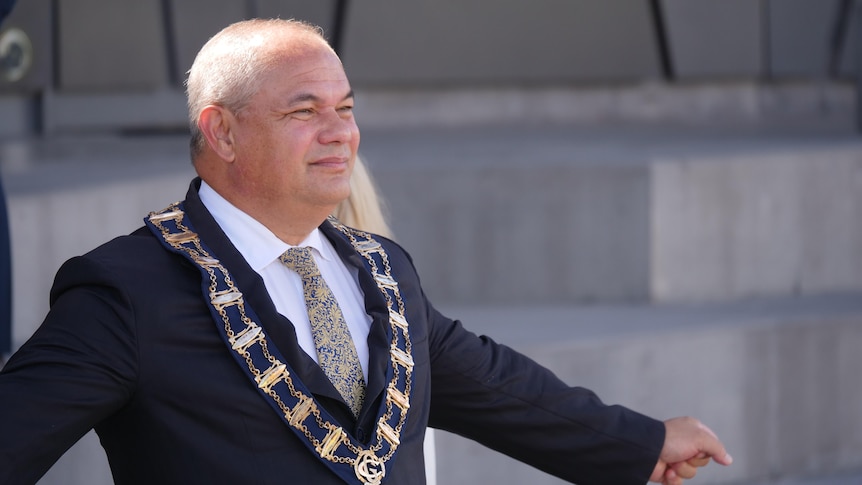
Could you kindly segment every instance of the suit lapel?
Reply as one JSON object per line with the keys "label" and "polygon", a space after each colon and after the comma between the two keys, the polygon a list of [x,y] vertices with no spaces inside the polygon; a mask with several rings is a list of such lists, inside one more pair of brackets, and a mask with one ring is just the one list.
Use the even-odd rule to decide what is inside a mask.
{"label": "suit lapel", "polygon": [[[198,197],[198,189],[201,181],[196,178],[189,189],[185,202],[186,212],[198,234],[216,256],[230,272],[234,282],[243,294],[246,301],[254,309],[261,321],[259,323],[265,330],[293,371],[312,393],[318,396],[324,396],[343,403],[342,398],[321,369],[299,346],[293,324],[276,310],[261,277],[252,269],[220,228]],[[326,406],[337,419],[352,419],[350,412],[337,411]]]}

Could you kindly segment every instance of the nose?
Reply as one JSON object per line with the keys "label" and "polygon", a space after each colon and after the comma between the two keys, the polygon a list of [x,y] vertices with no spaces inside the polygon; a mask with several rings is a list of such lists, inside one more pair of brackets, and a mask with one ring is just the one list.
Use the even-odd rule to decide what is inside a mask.
{"label": "nose", "polygon": [[320,144],[345,143],[349,143],[354,137],[358,136],[358,128],[351,113],[343,114],[335,110],[332,110],[325,113],[322,117],[323,123],[319,135]]}

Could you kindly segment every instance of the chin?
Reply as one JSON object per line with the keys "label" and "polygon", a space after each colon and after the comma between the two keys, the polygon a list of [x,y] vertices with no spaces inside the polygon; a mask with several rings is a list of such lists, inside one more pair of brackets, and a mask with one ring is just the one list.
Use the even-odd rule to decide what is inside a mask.
{"label": "chin", "polygon": [[320,198],[321,205],[337,205],[349,198],[351,192],[348,187],[346,190],[334,190],[326,194]]}
{"label": "chin", "polygon": [[336,199],[339,201],[346,199],[351,196],[351,188],[349,179],[346,180],[337,187],[334,188],[333,193]]}

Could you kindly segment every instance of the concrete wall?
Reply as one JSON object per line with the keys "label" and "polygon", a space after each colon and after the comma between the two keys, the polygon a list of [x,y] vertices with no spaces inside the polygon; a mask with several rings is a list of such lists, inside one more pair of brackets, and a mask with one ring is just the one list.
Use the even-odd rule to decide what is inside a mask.
{"label": "concrete wall", "polygon": [[[711,466],[702,470],[693,484],[751,484],[862,468],[862,422],[858,405],[862,396],[862,384],[855,376],[862,365],[862,356],[857,350],[862,343],[862,299],[856,296],[750,302],[719,306],[637,307],[504,306],[492,309],[467,306],[446,307],[447,314],[458,315],[477,331],[514,346],[555,371],[565,381],[595,390],[605,402],[622,404],[663,419],[685,414],[699,417],[720,435],[735,461],[730,468]],[[455,435],[438,431],[438,466],[440,483],[524,483],[550,485],[564,482]]]}
{"label": "concrete wall", "polygon": [[389,199],[396,233],[413,251],[426,288],[435,299],[450,302],[562,302],[627,301],[682,302],[812,294],[862,290],[862,229],[858,216],[862,210],[862,142],[852,137],[826,144],[814,137],[790,134],[772,140],[728,132],[685,133],[681,130],[615,130],[496,127],[492,129],[461,128],[435,138],[426,132],[403,130],[395,135],[397,150],[378,149],[387,143],[365,132],[364,157],[379,170],[379,181]]}
{"label": "concrete wall", "polygon": [[[155,162],[141,151],[107,152],[71,140],[67,143],[59,142],[49,148],[30,142],[5,144],[0,151],[5,189],[7,194],[13,265],[13,346],[17,348],[40,324],[48,308],[48,293],[55,272],[66,259],[83,253],[119,235],[128,233],[142,225],[146,214],[182,197],[193,172],[187,158],[183,158],[184,143],[180,140],[170,144],[175,155],[169,159]],[[150,145],[146,152],[152,157],[153,146],[144,142],[140,146]]]}
{"label": "concrete wall", "polygon": [[650,293],[654,301],[694,301],[708,299],[734,299],[773,295],[814,294],[829,292],[862,290],[862,260],[857,252],[862,245],[862,182],[862,151],[860,146],[829,149],[800,149],[789,146],[771,153],[696,160],[670,160],[657,162],[651,170],[651,272]]}

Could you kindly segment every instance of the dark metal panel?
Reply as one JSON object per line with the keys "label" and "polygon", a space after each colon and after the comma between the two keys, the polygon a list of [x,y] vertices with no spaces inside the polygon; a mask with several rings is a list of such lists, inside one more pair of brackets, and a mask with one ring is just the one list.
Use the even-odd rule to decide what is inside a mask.
{"label": "dark metal panel", "polygon": [[809,77],[822,78],[828,76],[833,45],[833,37],[837,19],[840,0],[770,0],[769,5],[768,29],[769,33],[769,72],[772,77]]}
{"label": "dark metal panel", "polygon": [[116,92],[142,90],[153,90],[169,84],[169,67],[162,2],[158,0],[63,0],[58,2],[59,71],[58,90],[68,92]]}
{"label": "dark metal panel", "polygon": [[661,72],[656,40],[648,3],[641,0],[534,0],[530,2],[473,0],[404,1],[400,0],[365,0],[349,4],[342,49],[345,64],[354,85],[503,84],[562,84],[572,82],[626,81],[658,78]]}
{"label": "dark metal panel", "polygon": [[247,18],[250,14],[247,0],[172,0],[170,4],[170,14],[174,43],[174,69],[177,74],[174,84],[179,86],[185,78],[188,70],[191,66],[198,51],[209,38],[231,23]]}
{"label": "dark metal panel", "polygon": [[762,18],[763,0],[662,0],[662,4],[673,71],[678,79],[757,78],[764,74],[763,45],[764,34]]}
{"label": "dark metal panel", "polygon": [[[852,16],[850,17],[843,41],[841,57],[840,74],[843,77],[862,79],[862,0],[856,0],[854,5],[849,8],[848,15]],[[862,91],[858,94],[862,100]],[[862,85],[860,85],[860,90],[862,90]],[[862,80],[858,82],[862,84]]]}
{"label": "dark metal panel", "polygon": [[31,93],[41,91],[51,84],[52,46],[51,4],[50,0],[27,0],[18,2],[12,12],[0,26],[0,92]]}
{"label": "dark metal panel", "polygon": [[169,2],[170,8],[171,30],[174,41],[173,49],[175,78],[174,84],[178,86],[182,83],[198,51],[207,40],[227,25],[240,20],[252,17],[269,18],[297,18],[319,25],[328,32],[333,26],[335,0],[299,1],[276,0],[173,0]]}
{"label": "dark metal panel", "polygon": [[332,0],[256,0],[256,9],[255,16],[263,18],[293,18],[310,22],[323,28],[328,38],[332,37],[334,25],[336,1]]}
{"label": "dark metal panel", "polygon": [[843,41],[843,58],[842,60],[840,74],[854,80],[856,91],[856,118],[858,131],[862,134],[862,0],[857,0],[847,7],[848,12],[843,13],[850,16],[847,23],[847,27]]}

